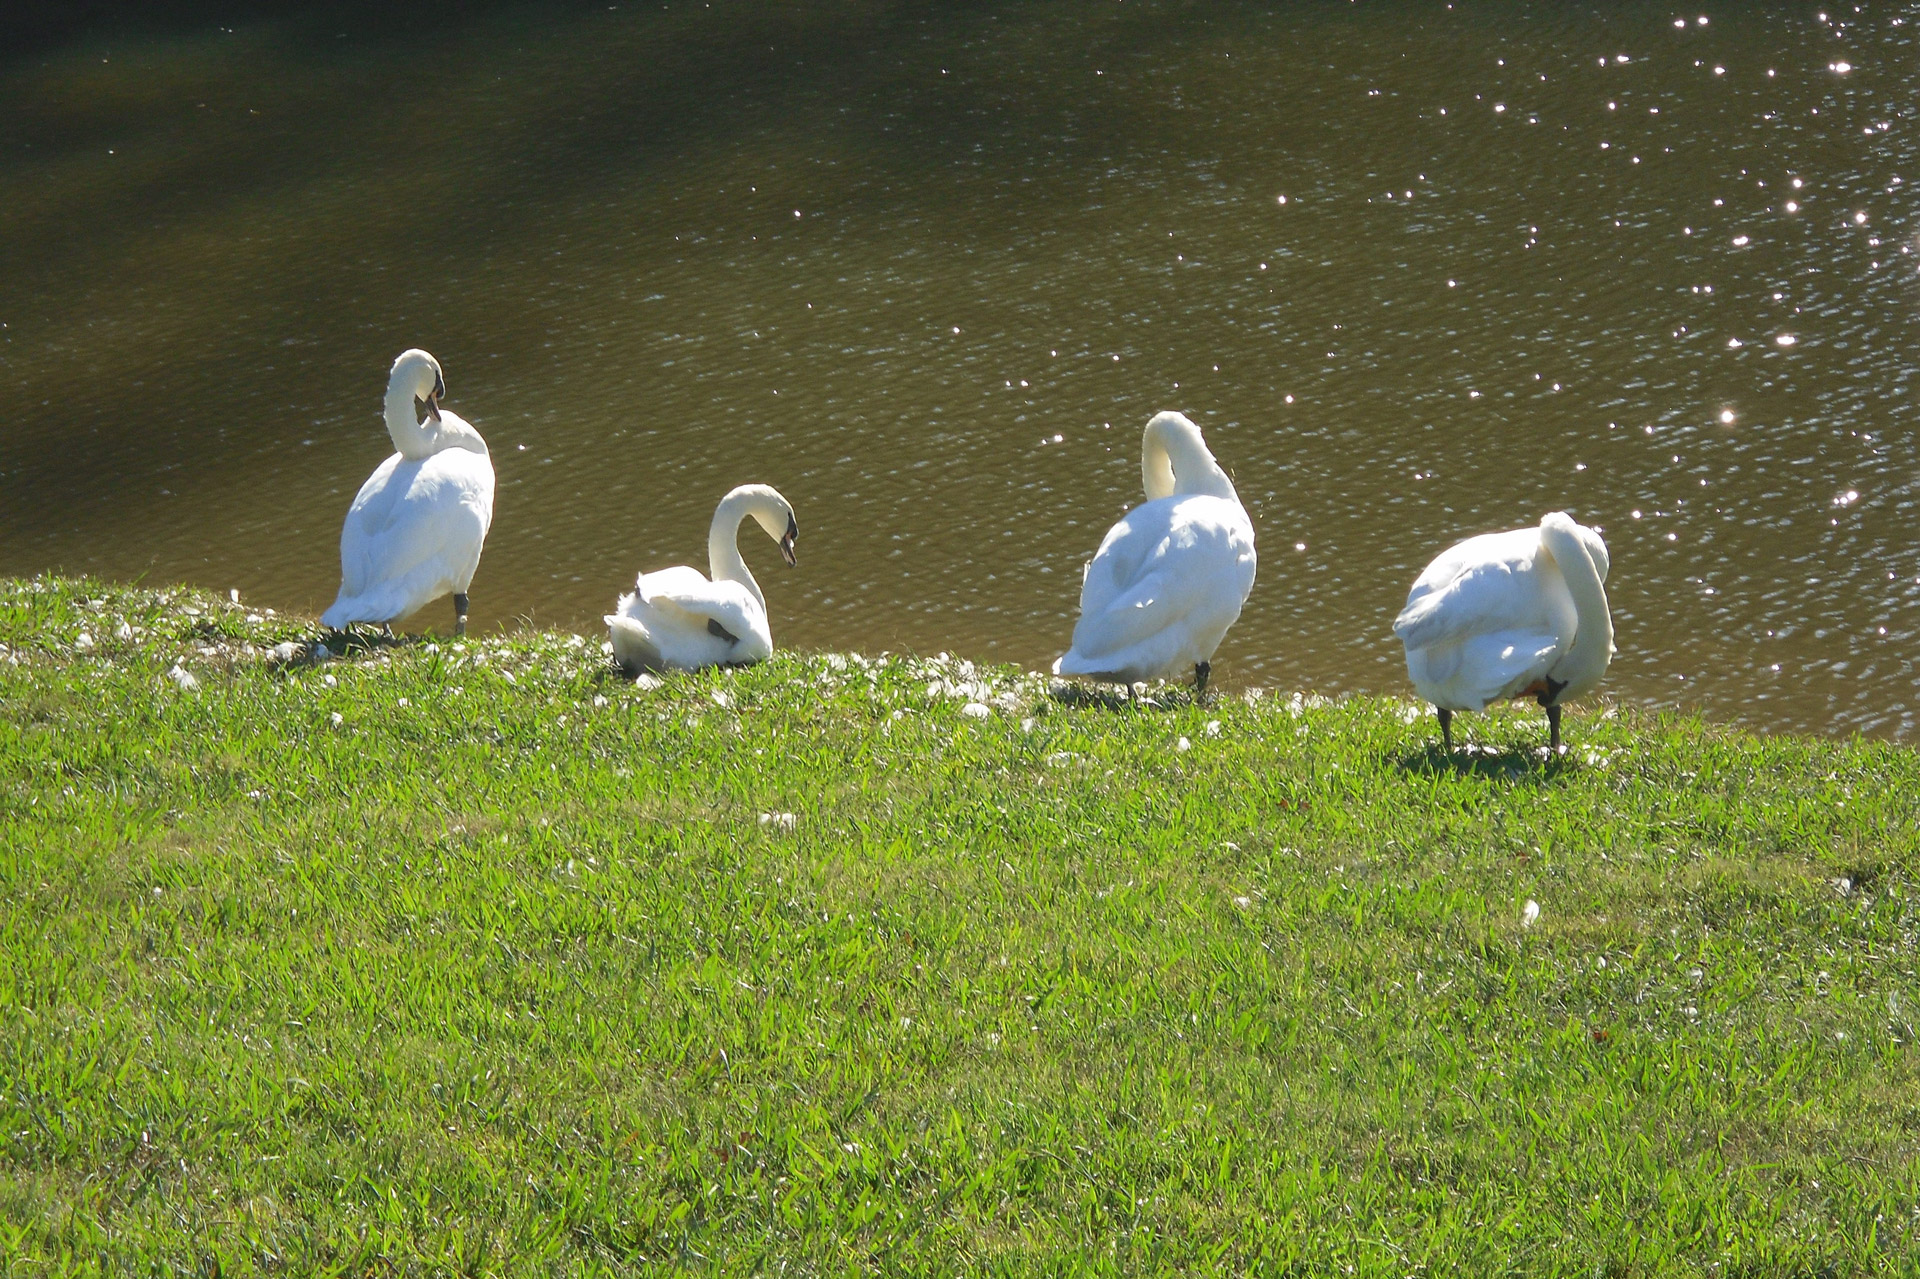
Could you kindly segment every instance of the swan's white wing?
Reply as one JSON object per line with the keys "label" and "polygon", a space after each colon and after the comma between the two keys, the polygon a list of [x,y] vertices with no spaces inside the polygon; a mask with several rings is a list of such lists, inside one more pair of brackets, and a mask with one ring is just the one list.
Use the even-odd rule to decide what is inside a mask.
{"label": "swan's white wing", "polygon": [[639,576],[634,593],[620,597],[618,612],[606,617],[617,660],[630,669],[692,669],[721,664],[760,661],[772,654],[772,641],[763,606],[743,585],[729,581],[713,582],[691,567],[677,566]]}
{"label": "swan's white wing", "polygon": [[767,632],[765,609],[742,584],[729,581],[714,582],[690,566],[675,567],[643,575],[637,581],[639,597],[657,609],[677,611],[685,615],[687,623],[705,632],[710,621],[717,623],[737,640]]}
{"label": "swan's white wing", "polygon": [[1457,642],[1407,649],[1408,673],[1420,694],[1435,705],[1452,710],[1479,710],[1494,701],[1519,694],[1543,678],[1569,647],[1570,640],[1536,630],[1509,630],[1469,636]]}
{"label": "swan's white wing", "polygon": [[1409,649],[1459,641],[1467,636],[1514,628],[1545,629],[1550,619],[1542,600],[1539,566],[1540,545],[1537,528],[1469,538],[1439,555],[1418,578],[1392,628]]}
{"label": "swan's white wing", "polygon": [[1238,504],[1214,497],[1175,497],[1148,502],[1128,513],[1111,529],[1084,574],[1080,615],[1070,651],[1055,664],[1058,673],[1144,678],[1179,673],[1182,668],[1209,659],[1244,604],[1257,571],[1252,528]]}
{"label": "swan's white wing", "polygon": [[342,587],[339,596],[321,621],[336,627],[352,621],[385,621],[399,618],[446,593],[465,591],[477,566],[491,517],[495,477],[487,455],[457,448],[412,462],[395,454],[382,463],[358,492],[343,526],[341,543]]}
{"label": "swan's white wing", "polygon": [[1576,627],[1571,597],[1557,568],[1541,552],[1538,529],[1522,529],[1468,539],[1437,557],[1415,584],[1393,628],[1405,644],[1409,675],[1423,697],[1448,710],[1479,710],[1491,701],[1520,693],[1542,679],[1572,644]]}

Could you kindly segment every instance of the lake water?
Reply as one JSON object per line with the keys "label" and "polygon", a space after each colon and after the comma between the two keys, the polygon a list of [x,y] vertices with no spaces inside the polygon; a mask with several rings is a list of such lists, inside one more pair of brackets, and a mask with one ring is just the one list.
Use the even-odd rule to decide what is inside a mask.
{"label": "lake water", "polygon": [[1261,539],[1258,585],[1214,665],[1226,686],[1409,692],[1390,622],[1420,566],[1451,541],[1565,509],[1606,532],[1620,652],[1605,687],[1614,698],[1780,729],[1920,736],[1920,540],[1914,371],[1920,358],[1920,5],[1216,4],[760,5],[674,2],[390,14],[385,6],[315,7],[234,27],[135,16],[33,32],[0,54],[0,573],[56,569],[239,588],[252,603],[318,612],[335,593],[339,522],[359,482],[391,449],[378,418],[388,364],[413,344],[440,357],[452,406],[486,434],[500,478],[495,523],[471,596],[477,628],[534,620],[589,632],[639,569],[703,560],[712,505],[736,482],[772,482],[798,507],[800,568],[787,571],[751,524],[742,532],[783,646],[942,651],[1042,667],[1067,646],[1083,560],[1139,491],[1139,429],[1163,406],[1190,413],[1234,476]]}

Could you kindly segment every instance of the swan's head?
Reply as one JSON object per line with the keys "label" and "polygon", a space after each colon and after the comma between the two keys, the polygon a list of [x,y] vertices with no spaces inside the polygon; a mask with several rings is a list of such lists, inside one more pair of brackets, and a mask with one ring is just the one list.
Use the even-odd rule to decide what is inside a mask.
{"label": "swan's head", "polygon": [[1168,410],[1156,414],[1148,423],[1143,434],[1142,467],[1143,492],[1149,501],[1177,494],[1205,494],[1237,500],[1231,481],[1209,450],[1199,427],[1181,412]]}
{"label": "swan's head", "polygon": [[1610,556],[1599,530],[1582,525],[1577,525],[1578,534],[1594,565],[1600,580],[1604,583],[1608,576],[1610,568]]}
{"label": "swan's head", "polygon": [[390,373],[389,397],[399,393],[411,399],[417,419],[439,421],[438,401],[446,395],[441,367],[430,353],[417,348],[405,351],[396,360]]}
{"label": "swan's head", "polygon": [[775,489],[766,485],[749,485],[735,491],[750,499],[749,511],[771,539],[776,540],[785,563],[790,566],[798,565],[795,545],[798,534],[797,521],[791,504]]}
{"label": "swan's head", "polygon": [[1588,555],[1601,582],[1606,582],[1610,569],[1610,555],[1598,529],[1579,524],[1564,512],[1555,511],[1542,518],[1543,531],[1551,521],[1571,531]]}

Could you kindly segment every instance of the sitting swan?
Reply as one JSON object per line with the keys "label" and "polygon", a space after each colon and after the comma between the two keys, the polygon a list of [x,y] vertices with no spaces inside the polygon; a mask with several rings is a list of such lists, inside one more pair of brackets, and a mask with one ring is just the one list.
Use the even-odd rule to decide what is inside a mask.
{"label": "sitting swan", "polygon": [[1053,672],[1127,683],[1175,675],[1191,665],[1195,672],[1197,692],[1204,692],[1214,651],[1239,615],[1256,577],[1255,533],[1231,481],[1208,450],[1198,427],[1179,412],[1160,412],[1147,424],[1143,436],[1142,477],[1146,500],[1113,525],[1084,571],[1080,615],[1069,652],[1053,663]]}
{"label": "sitting swan", "polygon": [[765,659],[774,651],[764,596],[740,554],[736,538],[743,519],[750,514],[777,543],[788,566],[796,564],[797,523],[791,505],[774,488],[758,484],[736,487],[719,502],[709,530],[710,578],[685,565],[638,575],[636,592],[620,596],[616,614],[606,615],[616,660],[628,670],[696,669],[713,665],[750,663]]}
{"label": "sitting swan", "polygon": [[1405,646],[1409,674],[1420,695],[1436,707],[1445,750],[1451,752],[1450,722],[1453,711],[1480,710],[1496,699],[1534,696],[1548,713],[1551,749],[1560,750],[1560,705],[1597,687],[1614,653],[1614,633],[1604,584],[1610,568],[1609,554],[1599,532],[1578,524],[1563,512],[1545,515],[1538,526],[1472,537],[1443,552],[1421,573],[1393,627]]}
{"label": "sitting swan", "polygon": [[403,351],[392,367],[385,402],[386,426],[397,450],[363,484],[349,509],[341,535],[342,584],[337,599],[320,620],[335,630],[357,621],[390,623],[451,592],[454,596],[455,634],[464,633],[468,609],[467,591],[479,560],[492,515],[495,479],[486,443],[472,426],[437,404],[446,391],[438,362],[423,349]]}

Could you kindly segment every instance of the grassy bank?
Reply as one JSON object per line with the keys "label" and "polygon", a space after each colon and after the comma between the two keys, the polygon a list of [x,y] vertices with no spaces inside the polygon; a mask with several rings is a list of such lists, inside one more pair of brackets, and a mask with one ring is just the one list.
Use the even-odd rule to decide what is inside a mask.
{"label": "grassy bank", "polygon": [[312,631],[210,596],[46,580],[0,583],[0,1273],[533,1273],[1261,1270],[1265,1273],[1547,1275],[1910,1273],[1920,1265],[1920,1062],[1914,1046],[1920,756],[1889,744],[1772,739],[1626,712],[1571,712],[1569,758],[1545,763],[1539,712],[1472,717],[1464,763],[1440,760],[1430,718],[1407,702],[1264,697],[1117,706],[1054,695],[1037,679],[945,661],[786,654],[759,668],[630,683],[609,668],[598,639],[545,634],[367,647],[325,663],[267,653]]}

